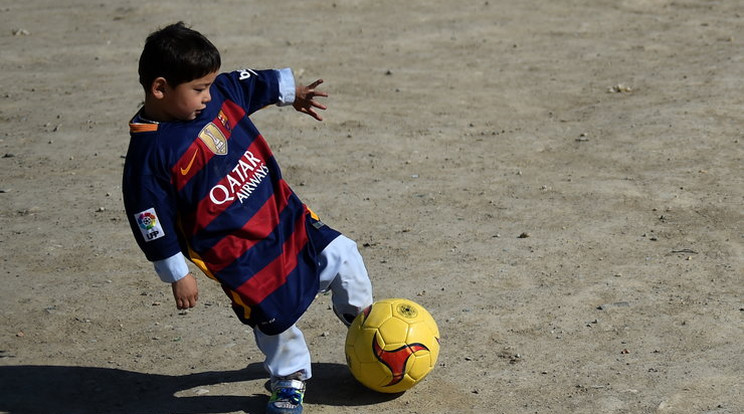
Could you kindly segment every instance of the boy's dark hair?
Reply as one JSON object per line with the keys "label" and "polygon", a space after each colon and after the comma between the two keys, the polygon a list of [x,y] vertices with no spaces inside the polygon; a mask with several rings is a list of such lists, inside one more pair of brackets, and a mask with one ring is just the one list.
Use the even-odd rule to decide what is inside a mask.
{"label": "boy's dark hair", "polygon": [[200,33],[185,26],[184,22],[177,22],[154,32],[148,36],[139,61],[139,81],[147,92],[156,78],[161,77],[165,78],[171,88],[180,84],[197,79],[219,70],[221,63],[219,51],[207,38]]}

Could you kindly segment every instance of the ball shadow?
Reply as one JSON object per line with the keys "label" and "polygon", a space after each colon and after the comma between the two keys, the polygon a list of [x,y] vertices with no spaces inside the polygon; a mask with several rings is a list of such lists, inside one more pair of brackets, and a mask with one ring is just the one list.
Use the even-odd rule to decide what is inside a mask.
{"label": "ball shadow", "polygon": [[313,364],[313,378],[308,381],[308,390],[305,397],[305,401],[310,404],[319,404],[335,406],[355,406],[372,405],[398,398],[404,393],[389,394],[377,392],[369,389],[360,384],[352,375],[346,365],[330,363]]}

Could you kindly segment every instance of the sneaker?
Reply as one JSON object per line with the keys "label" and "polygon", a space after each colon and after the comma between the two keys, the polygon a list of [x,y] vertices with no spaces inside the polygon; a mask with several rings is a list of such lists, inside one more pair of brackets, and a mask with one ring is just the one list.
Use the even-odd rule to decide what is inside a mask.
{"label": "sneaker", "polygon": [[267,407],[267,414],[301,414],[303,410],[302,406],[305,390],[305,385],[304,381],[292,379],[280,379],[271,383],[272,394]]}

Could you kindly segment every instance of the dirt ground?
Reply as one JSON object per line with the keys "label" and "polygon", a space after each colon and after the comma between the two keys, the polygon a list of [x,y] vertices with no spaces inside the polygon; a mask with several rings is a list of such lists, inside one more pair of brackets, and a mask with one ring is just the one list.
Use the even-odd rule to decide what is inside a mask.
{"label": "dirt ground", "polygon": [[169,286],[160,282],[132,239],[121,200],[121,172],[128,142],[127,122],[143,101],[135,70],[144,39],[153,30],[181,19],[208,36],[222,52],[224,70],[291,66],[303,83],[322,76],[329,106],[322,124],[289,109],[267,108],[253,118],[276,153],[287,181],[325,221],[358,241],[379,298],[408,297],[424,305],[438,321],[443,341],[438,365],[426,380],[402,395],[379,395],[356,384],[344,364],[344,328],[329,309],[329,297],[320,296],[300,323],[313,352],[315,377],[308,384],[305,413],[744,413],[744,119],[744,10],[739,2],[703,0],[414,0],[265,2],[252,0],[180,1],[0,0],[0,208],[0,254],[2,261],[0,360],[0,412],[16,414],[181,413],[262,413],[268,397],[262,359],[249,332],[234,316],[216,283],[200,276],[201,304],[187,313],[176,310]]}

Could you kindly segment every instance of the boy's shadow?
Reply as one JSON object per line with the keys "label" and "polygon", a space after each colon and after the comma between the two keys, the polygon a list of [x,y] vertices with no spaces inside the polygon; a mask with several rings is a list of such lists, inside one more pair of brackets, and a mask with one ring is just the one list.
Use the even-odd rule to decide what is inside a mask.
{"label": "boy's shadow", "polygon": [[[257,363],[240,370],[217,372],[204,372],[180,376],[175,376],[141,373],[108,368],[64,366],[0,366],[0,411],[12,414],[98,414],[102,413],[153,414],[205,414],[237,412],[264,413],[269,393],[246,396],[226,395],[208,395],[176,396],[177,393],[197,387],[204,387],[224,383],[249,381],[263,379],[268,389],[268,379],[262,365]],[[310,404],[353,406],[373,404],[396,398],[399,394],[381,394],[370,391],[358,384],[353,378],[344,364],[313,364],[314,377],[308,383],[308,391],[305,401]]]}

